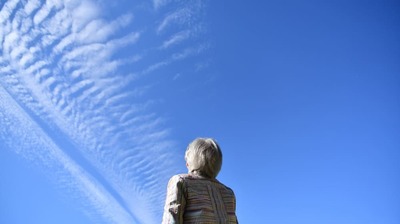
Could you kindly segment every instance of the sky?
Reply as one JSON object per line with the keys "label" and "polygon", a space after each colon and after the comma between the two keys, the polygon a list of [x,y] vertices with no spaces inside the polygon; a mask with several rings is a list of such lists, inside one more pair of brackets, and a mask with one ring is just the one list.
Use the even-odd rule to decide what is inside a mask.
{"label": "sky", "polygon": [[275,0],[252,2],[245,1],[167,0],[108,1],[90,0],[7,0],[0,3],[0,223],[24,224],[29,223],[161,223],[167,180],[174,174],[186,172],[184,153],[188,144],[197,137],[214,137],[219,143],[224,154],[222,170],[217,178],[235,191],[237,202],[237,215],[240,223],[307,224],[400,224],[400,46],[400,3],[394,0],[360,1]]}

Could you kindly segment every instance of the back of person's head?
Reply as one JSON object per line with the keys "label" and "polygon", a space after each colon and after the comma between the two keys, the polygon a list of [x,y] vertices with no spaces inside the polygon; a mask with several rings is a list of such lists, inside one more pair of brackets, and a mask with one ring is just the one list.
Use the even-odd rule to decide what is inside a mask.
{"label": "back of person's head", "polygon": [[189,144],[185,154],[185,159],[188,166],[189,172],[194,172],[207,177],[212,178],[216,178],[216,177],[221,169],[222,163],[222,154],[221,150],[219,146],[215,140],[210,138],[198,138]]}

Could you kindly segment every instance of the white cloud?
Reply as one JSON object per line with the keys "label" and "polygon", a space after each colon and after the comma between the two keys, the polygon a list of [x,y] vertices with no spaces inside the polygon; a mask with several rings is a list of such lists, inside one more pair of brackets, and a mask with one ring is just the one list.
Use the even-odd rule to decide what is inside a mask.
{"label": "white cloud", "polygon": [[170,47],[172,45],[178,44],[180,42],[189,38],[190,36],[190,31],[186,30],[187,31],[182,31],[175,34],[170,37],[170,38],[163,42],[162,46],[160,47],[163,49]]}
{"label": "white cloud", "polygon": [[27,15],[29,15],[35,10],[39,8],[41,4],[39,0],[31,0],[27,1],[27,2],[24,7],[24,10]]}
{"label": "white cloud", "polygon": [[78,0],[71,0],[69,1],[65,1],[66,8],[68,9],[71,14],[72,22],[72,30],[74,33],[78,32],[88,23],[97,18],[100,13],[100,9],[93,1],[83,0],[82,1]]}
{"label": "white cloud", "polygon": [[11,49],[10,55],[13,60],[15,60],[20,56],[26,52],[27,52],[27,51],[26,47],[22,44],[20,45],[19,45],[15,47],[12,48],[14,49]]}
{"label": "white cloud", "polygon": [[57,40],[71,32],[72,21],[69,17],[69,15],[68,11],[64,8],[63,8],[54,15],[51,17],[49,17],[46,21],[45,20],[40,28],[41,32],[52,36],[54,40]]}
{"label": "white cloud", "polygon": [[23,55],[19,61],[19,65],[21,68],[25,68],[26,65],[34,60],[34,58],[32,54],[27,54]]}
{"label": "white cloud", "polygon": [[61,53],[66,47],[71,45],[74,42],[75,38],[76,35],[72,33],[66,36],[62,39],[59,42],[56,46],[55,46],[53,51],[56,53]]}
{"label": "white cloud", "polygon": [[15,45],[16,47],[17,41],[19,38],[18,33],[14,31],[13,31],[10,33],[5,35],[4,41],[3,44],[4,50],[8,53],[12,50]]}
{"label": "white cloud", "polygon": [[15,9],[19,1],[20,0],[10,0],[5,3],[0,12],[0,24],[4,23],[5,21],[9,19],[12,13]]}
{"label": "white cloud", "polygon": [[50,3],[45,3],[43,7],[40,8],[34,16],[33,19],[34,24],[37,26],[45,19],[48,17],[52,8],[53,7],[48,4]]}
{"label": "white cloud", "polygon": [[200,13],[202,8],[203,8],[203,1],[199,0],[194,0],[192,1],[184,1],[180,2],[181,6],[182,7],[177,7],[174,11],[167,13],[157,27],[156,31],[158,35],[159,34],[163,31],[167,29],[169,27],[185,27],[192,28],[194,24],[195,25],[198,25],[199,13]]}
{"label": "white cloud", "polygon": [[189,19],[191,15],[191,10],[188,8],[182,8],[167,15],[160,24],[157,29],[157,33],[159,33],[164,30],[169,26],[173,24],[173,23],[182,24],[186,23]]}
{"label": "white cloud", "polygon": [[201,45],[194,47],[190,47],[186,48],[179,52],[173,54],[168,58],[164,60],[151,65],[142,71],[141,75],[149,74],[147,73],[153,72],[176,61],[184,60],[185,59],[191,56],[197,55],[201,53],[209,47],[208,44],[201,44]]}
{"label": "white cloud", "polygon": [[136,43],[140,37],[140,33],[138,32],[132,32],[127,35],[123,37],[114,39],[107,42],[107,46],[108,44],[110,48],[114,49],[124,47],[127,45]]}
{"label": "white cloud", "polygon": [[25,71],[28,73],[26,74],[33,74],[43,67],[47,65],[49,63],[44,62],[46,61],[40,60],[42,61],[37,61],[31,65],[32,66],[27,67]]}

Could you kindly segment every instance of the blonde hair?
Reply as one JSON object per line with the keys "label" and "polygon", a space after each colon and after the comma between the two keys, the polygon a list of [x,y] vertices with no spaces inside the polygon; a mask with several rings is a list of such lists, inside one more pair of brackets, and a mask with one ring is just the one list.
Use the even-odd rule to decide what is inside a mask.
{"label": "blonde hair", "polygon": [[218,144],[214,139],[208,138],[197,138],[188,145],[185,155],[185,159],[188,165],[189,172],[196,173],[203,176],[211,178],[216,178],[216,177],[221,169],[222,163],[222,153],[220,148]]}

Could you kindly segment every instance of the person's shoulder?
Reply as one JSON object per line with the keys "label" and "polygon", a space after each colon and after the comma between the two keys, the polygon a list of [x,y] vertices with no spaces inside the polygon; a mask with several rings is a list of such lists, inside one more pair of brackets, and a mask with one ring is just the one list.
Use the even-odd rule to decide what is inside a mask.
{"label": "person's shoulder", "polygon": [[201,176],[188,173],[184,174],[178,174],[171,177],[170,182],[182,182],[189,183],[201,181],[210,181],[210,179]]}
{"label": "person's shoulder", "polygon": [[173,176],[172,178],[183,180],[188,180],[203,179],[208,179],[197,175],[189,174],[191,173],[187,173],[185,174],[178,174]]}
{"label": "person's shoulder", "polygon": [[229,193],[234,194],[234,191],[229,187],[222,183],[223,182],[218,181],[219,185],[228,192],[231,192]]}
{"label": "person's shoulder", "polygon": [[188,174],[177,174],[173,176],[172,176],[169,181],[170,182],[181,182],[188,178]]}
{"label": "person's shoulder", "polygon": [[169,189],[178,188],[182,188],[185,184],[185,180],[184,175],[180,174],[178,174],[173,176],[169,179],[168,186]]}

